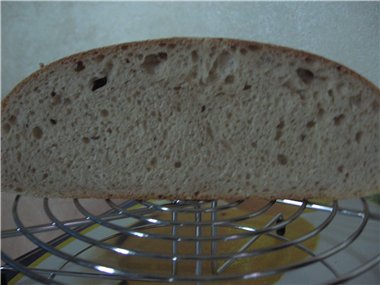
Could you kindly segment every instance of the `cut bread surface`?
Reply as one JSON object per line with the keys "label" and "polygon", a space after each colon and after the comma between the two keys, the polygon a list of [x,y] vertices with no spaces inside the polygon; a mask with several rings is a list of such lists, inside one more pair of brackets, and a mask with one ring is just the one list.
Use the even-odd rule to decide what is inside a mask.
{"label": "cut bread surface", "polygon": [[131,198],[220,199],[243,198],[254,195],[266,198],[306,198],[317,197],[346,198],[379,192],[380,185],[379,126],[380,93],[378,88],[347,68],[326,59],[304,52],[255,42],[221,39],[175,38],[123,44],[97,49],[67,57],[44,67],[21,82],[2,102],[2,190],[37,196],[58,197]]}

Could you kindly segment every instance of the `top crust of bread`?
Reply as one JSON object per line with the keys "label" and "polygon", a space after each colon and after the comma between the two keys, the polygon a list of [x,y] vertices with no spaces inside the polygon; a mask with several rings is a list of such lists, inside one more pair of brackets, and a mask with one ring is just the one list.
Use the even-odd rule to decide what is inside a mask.
{"label": "top crust of bread", "polygon": [[2,99],[2,111],[4,111],[6,107],[8,99],[13,94],[17,94],[23,86],[27,85],[31,81],[36,79],[47,70],[53,70],[56,66],[70,62],[74,62],[80,60],[88,55],[95,53],[110,53],[119,51],[120,49],[127,49],[134,46],[142,47],[156,46],[162,44],[168,45],[172,44],[176,45],[197,43],[200,41],[213,41],[216,45],[219,43],[223,43],[228,45],[249,48],[250,46],[259,49],[264,49],[273,50],[274,52],[287,53],[292,56],[298,57],[307,61],[313,61],[314,60],[323,62],[327,65],[337,69],[341,72],[355,77],[362,81],[362,83],[373,89],[380,97],[380,90],[376,85],[348,67],[322,56],[310,53],[306,51],[291,48],[267,43],[235,39],[221,38],[194,38],[172,37],[174,38],[152,39],[154,40],[139,41],[117,44],[104,47],[96,48],[86,51],[73,54],[43,66],[38,70],[23,80],[15,86],[9,94],[9,95]]}
{"label": "top crust of bread", "polygon": [[[244,57],[254,61],[259,52],[270,61],[278,61],[279,66],[283,60],[285,65],[289,65],[289,74],[293,63],[295,72],[288,78],[296,77],[302,87],[296,86],[298,83],[284,82],[289,94],[302,97],[302,92],[310,92],[305,86],[311,85],[309,81],[334,81],[334,88],[329,89],[334,91],[334,95],[321,93],[313,96],[333,96],[330,106],[324,106],[324,112],[330,113],[327,109],[331,107],[331,117],[338,126],[343,119],[345,128],[350,128],[352,131],[337,131],[332,125],[331,136],[342,135],[347,141],[339,155],[345,154],[346,158],[339,157],[335,158],[344,162],[332,167],[336,172],[330,176],[338,176],[334,184],[331,177],[328,182],[322,179],[330,173],[322,169],[315,169],[316,164],[304,163],[309,172],[303,170],[300,164],[303,149],[295,158],[298,168],[288,165],[294,151],[293,147],[285,143],[285,149],[278,151],[280,142],[271,142],[274,145],[260,150],[268,156],[272,150],[277,153],[273,156],[279,165],[281,174],[277,177],[277,166],[273,166],[273,173],[268,172],[273,161],[265,161],[259,166],[267,170],[267,173],[254,174],[256,165],[244,165],[244,162],[235,162],[234,170],[223,167],[229,162],[219,157],[217,159],[219,164],[215,168],[219,167],[227,172],[216,178],[215,169],[211,169],[205,161],[196,166],[200,168],[200,172],[210,172],[210,180],[186,167],[182,161],[173,161],[174,169],[163,175],[161,172],[162,180],[156,177],[150,181],[146,177],[152,174],[143,173],[144,179],[131,178],[135,182],[130,184],[120,177],[116,187],[105,178],[105,184],[100,183],[98,190],[95,182],[90,185],[76,180],[74,173],[71,177],[70,170],[67,179],[74,183],[64,181],[62,175],[55,177],[59,163],[51,161],[37,153],[47,147],[40,141],[32,146],[28,146],[28,141],[23,142],[21,161],[15,158],[20,151],[16,146],[21,143],[8,138],[8,134],[2,136],[2,190],[24,193],[25,195],[50,196],[50,197],[93,197],[93,198],[108,198],[109,197],[148,199],[147,198],[186,198],[186,199],[244,198],[253,195],[266,198],[311,198],[312,197],[348,198],[348,197],[367,195],[380,190],[378,174],[380,161],[378,149],[379,148],[379,105],[380,105],[380,90],[373,84],[355,72],[345,66],[314,54],[280,46],[225,38],[171,38],[171,39],[148,40],[143,42],[126,43],[91,50],[69,56],[45,66],[22,81],[2,100],[2,122],[12,128],[11,133],[15,136],[13,129],[18,129],[18,136],[23,139],[33,137],[32,131],[36,137],[40,130],[31,127],[23,128],[17,121],[14,126],[8,122],[14,113],[26,112],[19,102],[24,102],[26,93],[33,93],[36,89],[46,95],[36,94],[36,100],[42,96],[49,96],[48,92],[44,90],[50,88],[49,80],[55,79],[56,73],[64,72],[68,66],[77,66],[78,72],[86,67],[80,65],[84,63],[92,68],[97,65],[96,57],[100,55],[111,62],[109,69],[112,69],[112,65],[120,65],[119,58],[128,58],[128,53],[137,58],[138,51],[141,51],[140,58],[133,63],[144,69],[144,60],[151,54],[151,58],[144,70],[137,71],[143,74],[145,71],[148,84],[159,88],[154,72],[150,72],[150,63],[165,60],[172,70],[159,78],[170,82],[175,65],[165,58],[171,55],[170,49],[184,56],[200,47],[205,54],[199,52],[195,55],[203,60],[203,66],[197,68],[208,68],[207,70],[197,70],[199,78],[189,79],[196,87],[204,85],[214,92],[203,96],[208,103],[211,97],[216,97],[217,88],[209,87],[212,84],[220,84],[218,77],[212,82],[202,75],[202,71],[210,75],[213,64],[224,60],[217,57],[226,52],[229,58],[237,58],[241,64]],[[216,147],[213,145],[215,137],[222,138],[222,132],[214,129],[217,124],[215,117],[202,127],[205,133],[209,133],[211,142],[208,139],[205,142],[207,151]],[[304,160],[324,159],[325,162],[334,155],[334,151],[321,150],[322,142],[316,140],[324,136],[313,135],[313,141],[322,154],[311,157],[311,149],[305,149],[303,153],[310,156]],[[354,95],[348,88],[353,87],[359,96],[357,99],[368,105],[355,106],[347,113],[338,114],[336,112],[340,110],[337,101],[341,102],[343,106],[350,96],[352,102]],[[250,80],[249,74],[244,79],[240,73],[227,75],[223,80],[227,84],[245,84],[243,81]],[[285,112],[279,122],[277,117],[271,122],[275,129],[276,136],[281,136],[284,120],[287,125],[288,114]],[[261,139],[251,143],[257,144],[261,140],[269,145],[267,133],[263,125],[258,131]],[[281,77],[286,77],[287,73],[277,74],[273,66],[266,71],[274,81]],[[365,131],[367,134],[362,140],[362,145],[350,146],[355,136],[361,136]],[[304,136],[303,129],[295,127],[286,136]],[[36,166],[31,174],[31,167],[26,164],[32,159],[38,158],[38,168],[44,168],[36,171]],[[312,181],[312,177],[301,177],[313,172],[322,180]],[[299,170],[299,178],[289,178],[289,183],[284,178]],[[240,152],[236,149],[228,149],[233,155],[228,158],[239,157]],[[250,67],[244,66],[240,68],[249,71],[258,68],[265,69],[265,60],[262,67]],[[224,100],[220,103],[222,111],[224,112],[223,106],[227,106],[230,99],[215,99],[215,100]],[[319,122],[310,119],[307,123],[309,128],[312,128]],[[81,102],[89,103],[90,95],[79,95],[84,98]],[[157,149],[153,156],[156,159],[164,149]],[[217,70],[215,77],[224,76],[223,70]],[[29,106],[34,113],[39,111],[38,107]],[[223,63],[216,67],[228,69],[229,67]],[[254,176],[255,179],[247,178],[246,182],[241,176]],[[192,92],[185,89],[185,91],[169,91],[176,95],[178,92]],[[356,163],[362,164],[360,169],[352,166]],[[223,93],[233,92],[227,86]],[[169,139],[169,143],[178,142],[176,138]],[[32,125],[31,117],[24,116]],[[120,162],[113,165],[111,157],[111,165],[120,167]],[[268,81],[258,81],[261,84],[268,84]],[[159,51],[163,50],[161,59],[159,59]],[[223,147],[230,148],[230,141]],[[256,86],[248,86],[256,92]],[[311,117],[305,112],[305,120]],[[176,174],[184,179],[173,178]],[[150,160],[142,154],[141,159]],[[248,137],[252,132],[247,132],[244,137]],[[103,70],[109,68],[102,63]],[[239,123],[234,122],[236,128],[239,128]],[[341,91],[335,86],[341,84]],[[257,95],[276,97],[278,95]],[[169,161],[175,158],[161,158]],[[350,166],[343,165],[346,160]],[[183,64],[189,65],[190,59]],[[241,152],[247,156],[247,150]],[[112,64],[112,57],[117,61]],[[265,182],[265,177],[272,182]],[[190,181],[186,186],[183,181]],[[47,133],[52,134],[53,131],[47,130]],[[331,74],[333,79],[326,78]],[[47,112],[43,107],[39,110]],[[225,140],[217,143],[225,144]],[[232,142],[237,146],[240,142]],[[357,146],[357,154],[353,154]],[[133,112],[138,112],[134,106]],[[247,110],[243,115],[248,116]],[[234,67],[234,71],[241,67]],[[106,75],[108,71],[101,71]],[[363,160],[359,154],[363,154]],[[51,168],[45,166],[51,164]],[[146,172],[155,171],[150,169]],[[120,175],[126,174],[121,171]],[[93,76],[98,78],[99,74]],[[255,154],[257,160],[259,156]]]}

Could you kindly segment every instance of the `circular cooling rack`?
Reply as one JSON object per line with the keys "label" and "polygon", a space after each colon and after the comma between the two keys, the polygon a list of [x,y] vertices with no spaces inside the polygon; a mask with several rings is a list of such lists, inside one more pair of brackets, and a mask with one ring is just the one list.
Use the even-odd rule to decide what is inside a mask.
{"label": "circular cooling rack", "polygon": [[[27,226],[19,212],[23,200],[22,196],[16,196],[11,214],[16,225],[15,229],[2,231],[2,240],[21,237],[33,243],[37,248],[31,252],[14,260],[8,253],[2,251],[2,280],[11,284],[128,284],[176,283],[187,284],[280,284],[340,284],[346,282],[376,283],[379,279],[380,250],[379,245],[379,229],[380,221],[377,205],[371,205],[364,199],[326,202],[286,200],[267,201],[254,197],[244,201],[189,201],[177,200],[173,201],[103,200],[108,210],[101,214],[95,214],[79,199],[73,199],[72,203],[83,217],[75,220],[64,220],[57,215],[48,198],[42,200],[43,209],[30,209],[30,211],[43,211],[50,221],[48,224]],[[49,242],[44,242],[38,235],[49,231],[60,232],[59,237]],[[374,212],[371,207],[377,207]]]}

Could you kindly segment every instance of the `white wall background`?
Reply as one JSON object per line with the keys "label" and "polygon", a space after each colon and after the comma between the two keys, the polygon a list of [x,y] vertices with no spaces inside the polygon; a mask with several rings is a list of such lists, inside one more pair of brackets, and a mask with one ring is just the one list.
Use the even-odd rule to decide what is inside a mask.
{"label": "white wall background", "polygon": [[18,82],[38,68],[40,63],[47,63],[73,53],[97,47],[123,42],[174,36],[198,36],[240,38],[261,41],[298,48],[319,54],[339,62],[357,71],[377,85],[380,85],[380,2],[213,2],[115,2],[111,3],[99,2],[2,2],[2,84],[1,88],[2,96],[6,95]]}

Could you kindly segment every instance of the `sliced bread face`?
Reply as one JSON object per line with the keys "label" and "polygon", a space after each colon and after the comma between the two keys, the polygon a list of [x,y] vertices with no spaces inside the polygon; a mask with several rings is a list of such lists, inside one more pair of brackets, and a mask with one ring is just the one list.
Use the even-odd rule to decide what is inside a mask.
{"label": "sliced bread face", "polygon": [[338,64],[308,53],[260,43],[221,39],[191,39],[175,38],[118,45],[94,50],[70,56],[46,66],[23,81],[2,101],[2,190],[19,192],[25,195],[56,197],[118,197],[122,198],[235,199],[255,195],[268,198],[303,198],[318,197],[345,198],[378,192],[380,188],[379,119],[380,94],[379,89],[352,71]]}

